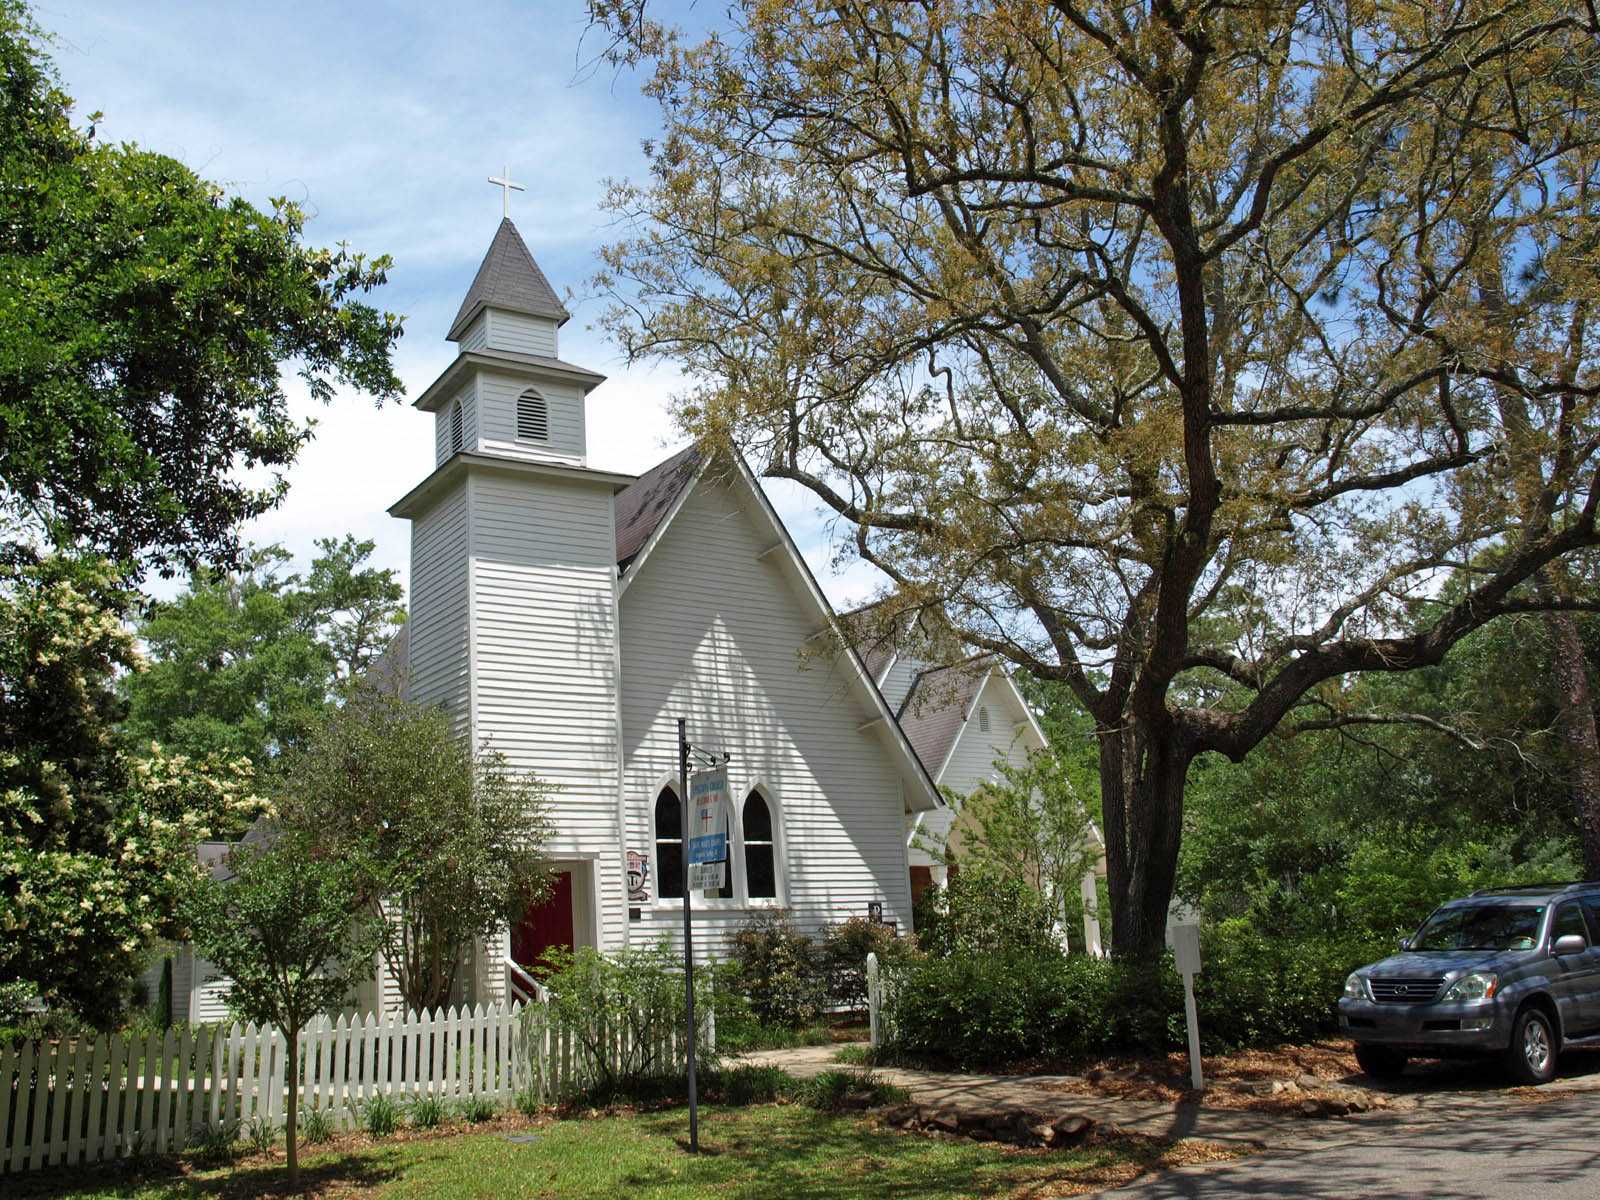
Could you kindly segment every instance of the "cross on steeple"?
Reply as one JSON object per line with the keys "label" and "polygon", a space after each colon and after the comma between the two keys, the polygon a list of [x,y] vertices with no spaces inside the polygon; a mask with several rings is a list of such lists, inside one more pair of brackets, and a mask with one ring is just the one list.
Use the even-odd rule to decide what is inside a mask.
{"label": "cross on steeple", "polygon": [[503,217],[509,219],[509,194],[510,190],[526,191],[524,185],[512,182],[509,178],[509,166],[504,166],[503,171],[503,177],[489,177],[488,182],[502,187],[503,193]]}

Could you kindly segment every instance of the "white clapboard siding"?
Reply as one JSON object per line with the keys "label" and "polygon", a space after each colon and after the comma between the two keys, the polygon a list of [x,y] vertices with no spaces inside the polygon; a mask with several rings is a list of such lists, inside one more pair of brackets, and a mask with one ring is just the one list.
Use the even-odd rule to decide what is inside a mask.
{"label": "white clapboard siding", "polygon": [[[1043,746],[1015,700],[1015,689],[1000,674],[992,673],[986,681],[944,764],[928,764],[931,771],[943,770],[937,781],[942,786],[967,796],[987,782],[999,782],[1002,776],[994,764],[997,758],[1017,767],[1025,766],[1029,750]],[[982,732],[977,716],[979,708],[986,708],[990,715],[990,730]]]}
{"label": "white clapboard siding", "polygon": [[[911,686],[918,672],[928,666],[901,653],[895,658],[879,686],[881,694],[891,711],[899,713],[909,694]],[[937,772],[938,764],[931,764],[928,770]]]}
{"label": "white clapboard siding", "polygon": [[[1025,767],[1029,751],[1044,746],[1020,705],[1014,686],[999,673],[991,673],[984,683],[944,762],[926,764],[937,776],[938,785],[966,798],[987,783],[1000,782],[1002,777],[995,764],[998,758],[1017,768]],[[918,826],[933,847],[940,847],[949,836],[959,811],[956,806],[921,814]],[[935,864],[929,845],[913,843],[909,851],[912,863],[925,866]],[[977,713],[986,707],[990,715],[990,730],[982,731]]]}
{"label": "white clapboard siding", "polygon": [[[479,407],[475,385],[470,382],[449,400],[439,406],[435,413],[436,466],[444,465],[458,450],[470,452],[476,448],[480,428]],[[456,409],[459,409],[460,445],[456,447],[454,435],[457,421]]]}
{"label": "white clapboard siding", "polygon": [[[853,668],[840,657],[797,657],[822,618],[769,553],[770,536],[744,509],[745,495],[708,479],[697,484],[621,597],[622,707],[629,848],[654,856],[652,807],[662,782],[676,775],[677,715],[689,716],[689,739],[706,750],[732,752],[729,774],[735,807],[758,785],[770,803],[776,827],[780,901],[811,932],[823,923],[866,913],[869,901],[881,901],[887,917],[910,929],[910,903],[901,781],[878,732],[859,729],[874,715],[851,684]],[[735,902],[696,897],[696,946],[714,955],[751,911]],[[632,929],[633,939],[680,936],[681,900],[661,900],[652,879],[652,899]]]}
{"label": "white clapboard siding", "polygon": [[461,485],[413,522],[412,533],[411,613],[409,623],[409,698],[422,705],[441,705],[458,718],[465,733],[467,714],[468,650],[468,529],[466,488]]}
{"label": "white clapboard siding", "polygon": [[[250,1024],[58,1042],[32,1042],[0,1048],[0,1174],[85,1164],[146,1152],[161,1154],[179,1152],[211,1130],[237,1129],[258,1121],[279,1130],[287,1110],[287,1042],[280,1031]],[[324,1108],[337,1129],[358,1126],[364,1104],[381,1093],[401,1097],[429,1092],[452,1104],[479,1095],[504,1108],[535,1079],[564,1078],[530,1057],[545,1043],[528,1041],[518,1009],[497,1005],[428,1014],[374,1014],[319,1019],[301,1033],[297,1064],[302,1108]]]}
{"label": "white clapboard siding", "polygon": [[484,349],[488,345],[487,336],[488,329],[487,310],[480,312],[468,325],[458,340],[459,349],[463,351]]}
{"label": "white clapboard siding", "polygon": [[[511,764],[561,788],[553,800],[554,830],[545,850],[552,859],[618,844],[617,775],[615,549],[611,484],[487,472],[470,477],[473,617],[474,739],[494,746]],[[625,937],[625,884],[617,855],[617,869],[598,871],[601,946],[618,945]]]}
{"label": "white clapboard siding", "polygon": [[488,348],[549,358],[557,358],[557,322],[553,319],[489,308],[484,314],[487,319],[484,345]]}

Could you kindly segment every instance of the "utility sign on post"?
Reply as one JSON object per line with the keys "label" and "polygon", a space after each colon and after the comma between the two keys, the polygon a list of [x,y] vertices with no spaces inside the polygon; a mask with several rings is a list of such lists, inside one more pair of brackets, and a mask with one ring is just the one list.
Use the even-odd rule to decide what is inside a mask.
{"label": "utility sign on post", "polygon": [[694,891],[718,891],[726,886],[726,861],[720,860],[715,862],[705,863],[690,863],[689,868],[688,887]]}
{"label": "utility sign on post", "polygon": [[1201,971],[1199,928],[1192,924],[1179,924],[1172,929],[1175,967],[1183,979],[1185,995],[1185,1009],[1191,1070],[1191,1083],[1194,1090],[1203,1090],[1203,1080],[1198,1019],[1193,984],[1194,975]]}
{"label": "utility sign on post", "polygon": [[725,765],[694,773],[689,781],[693,813],[688,860],[691,865],[721,863],[727,858],[728,779]]}

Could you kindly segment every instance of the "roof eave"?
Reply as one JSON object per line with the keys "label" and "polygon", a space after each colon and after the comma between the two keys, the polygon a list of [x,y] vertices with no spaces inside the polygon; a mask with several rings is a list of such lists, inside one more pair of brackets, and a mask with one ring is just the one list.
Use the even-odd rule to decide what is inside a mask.
{"label": "roof eave", "polygon": [[728,454],[736,470],[786,549],[785,557],[820,611],[826,618],[830,631],[853,670],[857,683],[869,698],[869,702],[892,732],[891,743],[909,769],[902,776],[909,776],[907,782],[919,786],[904,788],[906,813],[919,813],[947,807],[936,782],[916,753],[861,658],[844,634],[842,627],[810,569],[753,473],[738,454]]}
{"label": "roof eave", "polygon": [[637,576],[666,530],[683,506],[712,460],[710,456],[705,456],[696,467],[691,477],[680,491],[639,550],[625,561],[618,564],[620,575],[617,594],[619,599]]}
{"label": "roof eave", "polygon": [[424,412],[438,411],[469,368],[504,369],[559,378],[580,384],[586,393],[605,380],[604,375],[555,359],[544,359],[501,351],[463,350],[413,403],[413,407]]}
{"label": "roof eave", "polygon": [[634,482],[634,476],[582,467],[511,459],[462,451],[455,454],[403,497],[388,508],[389,515],[402,519],[414,519],[429,507],[434,498],[451,487],[470,470],[528,476],[537,476],[609,486],[614,493]]}
{"label": "roof eave", "polygon": [[558,312],[547,311],[501,303],[491,303],[488,299],[480,298],[459,314],[446,336],[447,341],[458,342],[467,329],[479,314],[492,307],[504,311],[522,315],[554,320],[558,329],[566,324],[570,319],[570,314],[563,309]]}

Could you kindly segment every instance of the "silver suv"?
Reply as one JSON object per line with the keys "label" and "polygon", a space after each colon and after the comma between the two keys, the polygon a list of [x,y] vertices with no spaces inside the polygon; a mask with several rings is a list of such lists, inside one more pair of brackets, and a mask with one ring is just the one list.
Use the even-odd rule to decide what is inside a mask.
{"label": "silver suv", "polygon": [[1397,1076],[1411,1057],[1451,1057],[1472,1054],[1496,1054],[1517,1082],[1538,1085],[1554,1077],[1558,1052],[1566,1046],[1600,1045],[1600,882],[1486,888],[1436,908],[1414,936],[1400,941],[1401,953],[1350,973],[1338,1006],[1340,1030],[1354,1041],[1356,1058],[1364,1072],[1379,1078]]}

